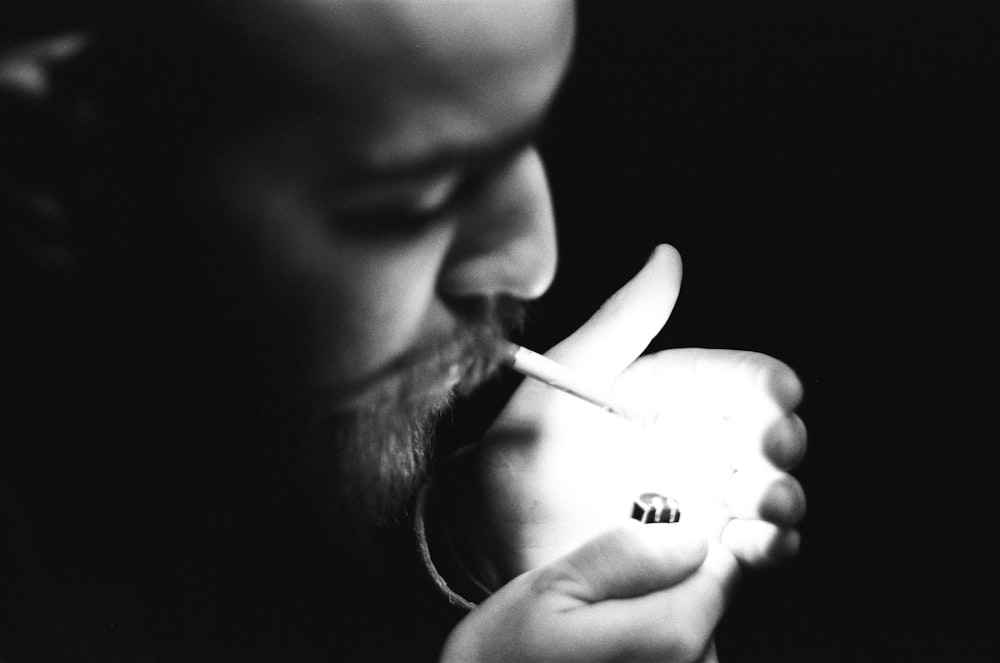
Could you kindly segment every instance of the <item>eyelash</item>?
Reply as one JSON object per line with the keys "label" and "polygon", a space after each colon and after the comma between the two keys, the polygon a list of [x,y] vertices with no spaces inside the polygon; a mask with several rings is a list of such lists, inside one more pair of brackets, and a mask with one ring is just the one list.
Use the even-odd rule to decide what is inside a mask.
{"label": "eyelash", "polygon": [[416,212],[405,207],[381,209],[354,213],[348,212],[337,217],[333,223],[337,231],[346,234],[361,236],[379,236],[404,237],[417,235],[444,221],[453,210],[453,200],[449,199],[431,209]]}
{"label": "eyelash", "polygon": [[417,212],[403,206],[378,209],[353,213],[347,212],[334,221],[337,230],[349,235],[374,237],[378,235],[399,238],[412,237],[427,231],[434,226],[447,220],[460,202],[472,196],[489,177],[489,170],[483,169],[467,175],[463,181],[455,187],[445,199],[429,209]]}

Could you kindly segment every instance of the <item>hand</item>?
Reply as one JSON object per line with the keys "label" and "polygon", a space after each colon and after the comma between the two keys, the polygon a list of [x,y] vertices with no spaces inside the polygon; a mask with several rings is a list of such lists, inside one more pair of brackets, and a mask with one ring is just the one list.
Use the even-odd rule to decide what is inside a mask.
{"label": "hand", "polygon": [[700,532],[685,524],[641,525],[634,521],[602,535],[567,556],[540,569],[520,575],[470,613],[452,632],[443,650],[442,663],[533,661],[585,663],[608,661],[717,662],[711,636],[725,606],[734,573],[735,559],[717,543],[708,547]]}
{"label": "hand", "polygon": [[583,327],[548,353],[555,360],[612,388],[620,397],[657,413],[656,426],[641,427],[529,379],[518,390],[476,451],[474,493],[464,496],[465,516],[457,515],[460,545],[486,581],[497,586],[524,572],[547,565],[629,518],[631,503],[641,492],[656,491],[680,500],[683,524],[694,526],[712,541],[720,542],[745,565],[765,565],[795,554],[799,537],[794,527],[804,513],[805,499],[799,483],[785,472],[799,461],[805,450],[805,428],[793,411],[801,396],[801,385],[791,369],[775,359],[757,353],[696,349],[670,350],[635,360],[666,322],[679,292],[682,265],[675,249],[661,245],[639,273],[615,295]]}

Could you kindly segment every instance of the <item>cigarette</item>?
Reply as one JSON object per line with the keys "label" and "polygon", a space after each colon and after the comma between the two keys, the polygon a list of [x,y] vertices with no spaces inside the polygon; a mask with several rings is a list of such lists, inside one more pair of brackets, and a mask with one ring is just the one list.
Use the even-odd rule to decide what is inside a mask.
{"label": "cigarette", "polygon": [[595,384],[564,366],[540,354],[513,343],[507,343],[504,352],[504,363],[515,371],[527,377],[540,381],[549,386],[583,400],[619,417],[648,426],[655,423],[656,415],[630,406],[616,398],[608,389]]}

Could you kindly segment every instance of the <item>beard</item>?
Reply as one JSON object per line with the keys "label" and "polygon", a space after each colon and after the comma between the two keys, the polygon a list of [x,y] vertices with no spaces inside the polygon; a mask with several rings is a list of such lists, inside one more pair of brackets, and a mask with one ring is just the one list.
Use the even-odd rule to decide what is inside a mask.
{"label": "beard", "polygon": [[332,389],[316,394],[316,404],[304,434],[302,446],[307,482],[338,526],[354,529],[377,527],[397,515],[424,479],[432,448],[432,436],[438,417],[448,409],[456,397],[466,396],[496,373],[501,361],[503,344],[509,333],[521,326],[525,312],[524,302],[505,297],[466,302],[454,333],[430,340],[400,357],[366,384],[351,390],[362,394],[346,400],[343,393]]}

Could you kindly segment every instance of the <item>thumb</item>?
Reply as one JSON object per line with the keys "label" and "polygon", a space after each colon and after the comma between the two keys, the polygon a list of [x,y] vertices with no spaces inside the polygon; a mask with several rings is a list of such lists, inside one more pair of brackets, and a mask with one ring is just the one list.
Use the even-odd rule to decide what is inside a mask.
{"label": "thumb", "polygon": [[668,524],[643,524],[629,521],[619,528],[598,536],[566,556],[539,570],[539,576],[533,584],[536,590],[556,592],[575,604],[590,604],[607,600],[642,596],[677,585],[690,576],[701,566],[707,555],[707,541],[695,529],[678,523]]}
{"label": "thumb", "polygon": [[548,356],[572,369],[588,374],[595,379],[610,382],[642,353],[669,318],[680,291],[682,268],[680,254],[671,246],[663,244],[656,247],[643,269],[606,301],[596,313],[573,334],[549,351]]}

